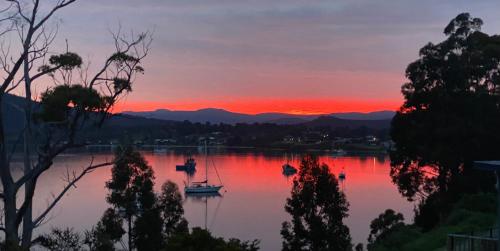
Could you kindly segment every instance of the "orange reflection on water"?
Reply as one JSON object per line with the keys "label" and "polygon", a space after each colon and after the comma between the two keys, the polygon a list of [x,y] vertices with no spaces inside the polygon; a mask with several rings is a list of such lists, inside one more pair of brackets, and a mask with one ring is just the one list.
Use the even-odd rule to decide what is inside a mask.
{"label": "orange reflection on water", "polygon": [[[206,200],[189,198],[184,201],[185,215],[191,226],[205,226],[205,216],[207,226],[214,234],[228,238],[233,237],[245,239],[261,239],[262,250],[279,250],[281,246],[280,228],[282,222],[289,219],[289,215],[284,211],[284,204],[290,193],[293,177],[283,176],[281,166],[287,161],[284,153],[212,153],[209,159],[209,165],[215,163],[224,187],[221,197],[211,197]],[[413,206],[401,197],[389,176],[389,159],[385,157],[343,157],[335,158],[324,154],[319,161],[327,164],[335,175],[344,170],[347,179],[341,184],[350,204],[349,216],[345,222],[349,226],[354,243],[365,242],[369,232],[369,222],[388,207],[403,212],[406,218],[411,219]],[[49,223],[41,227],[39,231],[45,231],[52,226],[64,226],[73,227],[78,230],[88,229],[95,223],[108,206],[105,201],[107,191],[104,184],[110,177],[110,168],[103,168],[92,173],[78,183],[78,188],[73,190],[62,201],[54,211],[53,218]],[[186,180],[205,180],[205,162],[203,154],[192,150],[197,161],[197,172],[191,177],[175,170],[175,165],[183,163],[185,156],[174,152],[157,155],[147,152],[143,154],[155,172],[157,190],[168,179],[177,183],[182,191]],[[61,178],[67,168],[77,171],[91,160],[89,155],[75,155],[58,159],[48,174],[42,177],[35,202],[35,213],[46,207],[46,200],[51,198],[50,193],[59,191],[64,184]],[[214,168],[208,168],[208,176],[211,183],[219,182]],[[294,155],[289,159],[294,166],[299,167],[300,155]],[[110,154],[98,155],[96,161],[112,158]]]}

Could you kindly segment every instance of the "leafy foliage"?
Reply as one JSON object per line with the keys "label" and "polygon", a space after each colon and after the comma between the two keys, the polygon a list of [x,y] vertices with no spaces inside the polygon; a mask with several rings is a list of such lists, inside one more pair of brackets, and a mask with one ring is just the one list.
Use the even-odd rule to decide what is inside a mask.
{"label": "leafy foliage", "polygon": [[128,79],[122,78],[118,78],[118,77],[113,79],[113,86],[116,92],[123,90],[128,91],[126,92],[132,91],[131,84],[131,83]]}
{"label": "leafy foliage", "polygon": [[153,182],[152,169],[149,168],[150,172],[146,172],[148,175],[141,175],[137,177],[138,179],[137,183],[142,185],[138,185],[138,201],[140,209],[139,214],[138,214],[134,223],[133,235],[135,246],[138,251],[149,251],[160,250],[164,244],[163,227],[163,220],[161,216],[159,208],[157,206],[157,197],[153,190]]}
{"label": "leafy foliage", "polygon": [[[143,186],[151,188],[152,186],[153,171],[146,161],[141,155],[141,154],[133,150],[132,147],[122,147],[117,150],[116,154],[116,161],[112,169],[112,179],[106,183],[106,186],[110,191],[107,197],[107,201],[121,211],[127,217],[131,217],[139,214],[141,202],[150,203],[149,198],[140,198],[140,195],[146,194],[145,193]],[[147,196],[151,196],[149,193]]]}
{"label": "leafy foliage", "polygon": [[[497,69],[500,65],[500,36],[495,35],[491,36],[481,32],[482,19],[473,18],[467,13],[462,13],[452,20],[444,32],[447,36],[446,40],[438,44],[429,43],[420,50],[420,58],[408,66],[405,74],[410,81],[402,86],[402,92],[406,100],[392,121],[391,136],[396,145],[396,150],[391,153],[392,168],[391,176],[401,193],[410,200],[420,199],[425,203],[430,202],[425,207],[440,219],[450,210],[450,206],[462,193],[493,190],[494,178],[488,173],[473,170],[472,164],[474,160],[500,158],[500,150],[497,146],[500,142],[500,81],[500,73]],[[427,198],[432,193],[438,193],[435,197]],[[435,223],[439,221],[429,219],[425,221]]]}
{"label": "leafy foliage", "polygon": [[348,227],[343,224],[343,219],[348,216],[348,203],[344,195],[339,189],[337,178],[330,171],[327,165],[320,165],[317,157],[309,155],[302,158],[300,169],[298,176],[294,178],[291,197],[287,199],[285,209],[292,217],[291,222],[284,222],[282,228],[281,232],[283,239],[283,250],[350,250],[351,248],[351,239]]}
{"label": "leafy foliage", "polygon": [[119,149],[116,154],[116,162],[112,170],[112,179],[105,184],[111,192],[107,198],[108,202],[114,205],[116,209],[122,213],[121,217],[129,223],[129,245],[133,245],[139,251],[148,251],[161,250],[165,245],[168,237],[178,234],[183,234],[188,233],[188,224],[183,216],[184,210],[182,206],[182,197],[176,184],[170,181],[165,182],[162,186],[161,194],[157,195],[154,191],[154,176],[153,171],[141,154],[133,150],[132,147],[125,147]]}
{"label": "leafy foliage", "polygon": [[400,213],[396,213],[393,209],[388,209],[383,213],[381,214],[371,222],[370,227],[370,234],[368,238],[369,243],[367,247],[369,251],[373,245],[378,241],[383,240],[392,230],[396,229],[405,225],[403,221],[404,221],[404,216]]}
{"label": "leafy foliage", "polygon": [[133,234],[134,244],[138,251],[150,251],[161,250],[164,245],[164,241],[165,241],[162,229],[163,226],[163,222],[158,208],[144,208],[141,214],[137,218],[134,223]]}
{"label": "leafy foliage", "polygon": [[177,184],[171,181],[167,181],[162,185],[160,197],[159,196],[158,205],[161,211],[163,217],[164,229],[166,236],[170,236],[176,233],[188,231],[187,226],[187,221],[183,218],[184,210],[182,204],[182,196],[178,188]]}
{"label": "leafy foliage", "polygon": [[448,217],[432,229],[428,231],[424,231],[420,228],[414,225],[406,225],[402,224],[392,228],[383,235],[383,238],[377,238],[376,242],[369,246],[369,251],[408,251],[431,250],[444,250],[447,242],[447,237],[449,233],[469,233],[472,231],[483,231],[488,228],[493,227],[496,217],[496,194],[475,194],[473,195],[464,195],[453,207]]}
{"label": "leafy foliage", "polygon": [[66,52],[66,53],[58,55],[54,55],[49,58],[49,60],[50,64],[54,65],[54,66],[62,68],[64,70],[71,70],[75,68],[80,67],[82,64],[82,59],[78,54],[71,52]]}
{"label": "leafy foliage", "polygon": [[[154,180],[153,171],[141,154],[133,150],[132,147],[122,147],[117,150],[115,163],[112,169],[112,179],[105,184],[110,191],[106,200],[122,213],[122,217],[129,223],[129,246],[133,239],[139,250],[147,250],[148,245],[153,244],[160,248],[162,239],[161,222],[159,211],[155,208],[156,200],[156,195],[153,190]],[[133,230],[130,225],[136,217]]]}
{"label": "leafy foliage", "polygon": [[101,219],[93,229],[85,232],[84,243],[89,246],[89,250],[94,251],[115,251],[115,243],[121,240],[122,236],[125,234],[125,230],[123,228],[123,220],[113,209],[109,208],[105,212]]}
{"label": "leafy foliage", "polygon": [[165,249],[165,251],[175,250],[194,251],[255,251],[259,250],[258,246],[259,242],[255,240],[251,242],[245,241],[241,241],[237,239],[230,239],[226,241],[222,238],[217,238],[212,236],[210,232],[197,227],[192,229],[191,233],[188,232],[175,235],[170,238],[169,239]]}
{"label": "leafy foliage", "polygon": [[65,229],[53,228],[50,234],[40,237],[40,244],[44,247],[52,251],[78,251],[82,250],[82,246],[81,239],[80,235],[72,229],[68,228]]}
{"label": "leafy foliage", "polygon": [[109,60],[118,64],[135,63],[139,62],[140,60],[138,58],[124,52],[115,52],[109,59]]}
{"label": "leafy foliage", "polygon": [[41,111],[35,116],[44,122],[61,122],[66,121],[73,111],[76,109],[83,112],[97,112],[103,110],[107,104],[107,99],[99,94],[96,90],[79,85],[60,85],[46,91],[41,95]]}

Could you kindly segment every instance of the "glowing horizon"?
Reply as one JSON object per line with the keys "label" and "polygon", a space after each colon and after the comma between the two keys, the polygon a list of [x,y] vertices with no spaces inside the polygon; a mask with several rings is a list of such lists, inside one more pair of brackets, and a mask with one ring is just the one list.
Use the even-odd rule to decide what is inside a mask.
{"label": "glowing horizon", "polygon": [[331,99],[244,99],[237,101],[228,101],[212,100],[188,102],[149,102],[123,101],[119,102],[113,111],[115,112],[134,111],[138,112],[143,111],[152,111],[160,109],[165,109],[175,111],[194,111],[207,108],[222,109],[232,112],[248,114],[270,113],[274,112],[301,115],[314,115],[344,112],[370,112],[387,110],[396,111],[403,102],[400,100],[343,100],[339,99],[335,100]]}
{"label": "glowing horizon", "polygon": [[244,113],[281,112],[299,114],[319,114],[337,112],[366,112],[382,110],[397,110],[402,103],[401,86],[406,82],[405,67],[418,58],[419,49],[429,42],[436,43],[444,39],[443,29],[454,16],[465,11],[484,20],[483,32],[497,34],[500,23],[497,13],[500,3],[492,0],[474,3],[450,1],[393,1],[385,2],[340,0],[336,1],[298,1],[278,0],[234,1],[216,0],[204,1],[144,0],[139,2],[131,0],[87,0],[76,3],[58,16],[65,22],[60,26],[58,39],[54,44],[54,52],[66,47],[66,37],[71,49],[93,62],[94,69],[114,47],[108,32],[122,26],[123,32],[154,30],[154,38],[150,53],[143,62],[146,74],[137,78],[133,86],[133,92],[118,104],[114,111],[118,112],[127,110],[140,111],[161,109],[178,110],[194,110],[206,108],[217,108]]}

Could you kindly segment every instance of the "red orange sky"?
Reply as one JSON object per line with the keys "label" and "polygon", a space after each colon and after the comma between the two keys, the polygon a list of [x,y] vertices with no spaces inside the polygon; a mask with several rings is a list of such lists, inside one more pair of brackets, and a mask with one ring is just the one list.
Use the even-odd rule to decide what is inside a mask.
{"label": "red orange sky", "polygon": [[498,14],[500,2],[492,0],[478,1],[431,0],[407,1],[338,0],[334,1],[278,0],[231,1],[223,0],[197,0],[189,1],[167,0],[87,0],[80,1],[60,14],[62,22],[53,50],[65,48],[67,38],[71,49],[92,61],[92,66],[98,67],[113,48],[113,41],[108,33],[121,25],[123,31],[154,30],[154,40],[151,46],[151,52],[144,61],[145,75],[136,79],[132,93],[120,102],[114,111],[134,110],[139,111],[160,109],[181,110],[194,110],[206,108],[220,108],[235,112],[249,113],[278,112],[310,114],[359,111],[396,110],[402,103],[401,86],[405,81],[405,67],[417,59],[420,48],[429,42],[441,42],[444,38],[443,29],[458,13],[467,12],[484,20],[483,32],[498,34],[500,25]]}
{"label": "red orange sky", "polygon": [[250,114],[254,114],[266,112],[275,112],[295,114],[324,114],[338,112],[350,112],[354,111],[361,112],[366,112],[386,110],[397,110],[401,104],[402,100],[386,100],[382,101],[366,100],[340,100],[318,99],[254,99],[256,100],[247,99],[243,100],[230,102],[218,101],[190,102],[169,103],[167,102],[143,102],[125,101],[121,102],[115,107],[114,112],[131,111],[148,111],[155,110],[159,108],[167,108],[171,110],[196,110],[204,108],[219,108],[234,112]]}

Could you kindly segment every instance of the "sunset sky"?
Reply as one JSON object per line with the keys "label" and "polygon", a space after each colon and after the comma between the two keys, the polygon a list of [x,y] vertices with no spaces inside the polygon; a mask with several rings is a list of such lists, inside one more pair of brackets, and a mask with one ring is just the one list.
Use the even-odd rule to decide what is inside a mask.
{"label": "sunset sky", "polygon": [[491,33],[500,33],[500,1],[436,1],[432,0],[408,1],[344,0],[340,1],[250,0],[246,1],[224,0],[85,0],[77,3],[60,13],[61,25],[58,39],[64,41],[67,37],[72,49],[96,64],[103,60],[102,56],[112,48],[112,42],[109,32],[120,25],[127,30],[154,30],[154,40],[151,54],[145,61],[146,74],[138,79],[131,94],[124,99],[117,110],[153,110],[159,108],[178,110],[190,110],[211,107],[246,113],[272,112],[315,113],[396,109],[402,102],[400,87],[405,80],[404,71],[407,64],[416,59],[419,48],[429,41],[439,42],[445,38],[442,32],[445,25],[460,12],[469,12],[474,16],[480,17],[485,21],[484,31]]}

